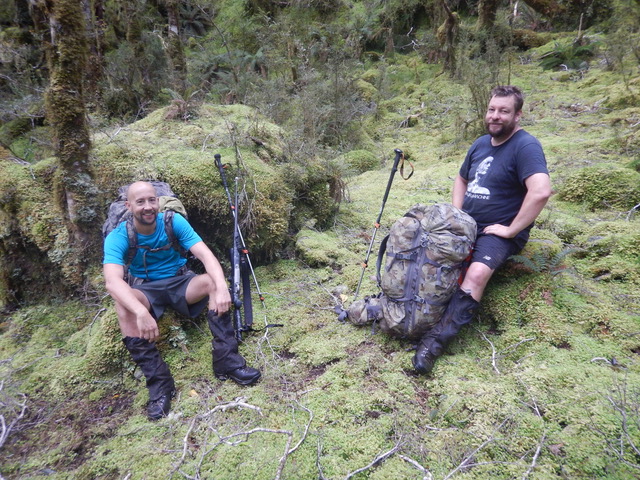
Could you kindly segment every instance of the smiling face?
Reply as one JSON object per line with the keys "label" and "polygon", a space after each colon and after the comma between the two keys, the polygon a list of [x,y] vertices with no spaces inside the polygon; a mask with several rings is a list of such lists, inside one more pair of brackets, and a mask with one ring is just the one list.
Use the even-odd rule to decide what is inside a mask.
{"label": "smiling face", "polygon": [[515,104],[515,97],[511,96],[493,96],[490,101],[485,118],[485,124],[488,134],[492,137],[494,146],[503,143],[511,137],[514,133],[520,129],[519,122],[522,111],[516,111]]}
{"label": "smiling face", "polygon": [[132,213],[135,226],[139,233],[146,234],[154,233],[158,210],[158,198],[154,187],[150,183],[144,182],[135,182],[128,188],[126,206]]}

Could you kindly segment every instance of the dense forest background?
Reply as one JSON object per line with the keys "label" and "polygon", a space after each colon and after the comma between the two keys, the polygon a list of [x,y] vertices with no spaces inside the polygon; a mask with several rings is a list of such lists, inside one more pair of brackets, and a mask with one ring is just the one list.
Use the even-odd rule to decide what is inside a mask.
{"label": "dense forest background", "polygon": [[[380,0],[240,1],[186,0],[13,0],[0,4],[0,474],[10,478],[384,478],[464,479],[637,478],[640,474],[640,226],[640,3],[636,0]],[[468,146],[483,131],[482,120],[492,85],[519,84],[526,92],[524,127],[540,138],[548,158],[555,194],[540,218],[529,247],[492,281],[476,324],[462,335],[429,378],[412,373],[410,344],[337,321],[334,308],[351,302],[396,147],[402,149],[416,171],[409,181],[396,177],[381,233],[414,203],[449,201],[452,180]],[[227,199],[212,159],[217,152],[241,181],[241,223],[266,300],[265,309],[257,302],[258,318],[285,326],[259,331],[245,339],[242,352],[265,373],[260,385],[248,390],[214,381],[210,371],[210,338],[199,323],[168,315],[162,321],[162,348],[180,389],[171,416],[151,425],[144,416],[145,388],[121,346],[115,313],[101,279],[101,224],[119,186],[141,178],[168,181],[187,207],[192,222],[227,268],[232,226]],[[375,282],[366,277],[363,293],[375,293]]]}

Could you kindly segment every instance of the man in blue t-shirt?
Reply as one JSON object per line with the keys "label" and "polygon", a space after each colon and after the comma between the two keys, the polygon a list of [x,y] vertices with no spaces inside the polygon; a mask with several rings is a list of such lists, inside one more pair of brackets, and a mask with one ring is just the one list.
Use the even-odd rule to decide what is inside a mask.
{"label": "man in blue t-shirt", "polygon": [[511,256],[519,252],[527,242],[534,221],[542,210],[551,194],[551,186],[543,150],[537,139],[522,129],[519,123],[522,114],[523,94],[516,86],[500,86],[493,89],[485,118],[485,124],[488,134],[477,139],[470,148],[454,182],[452,197],[452,204],[470,214],[477,222],[478,234],[468,269],[460,287],[454,294],[442,318],[420,341],[412,363],[419,373],[427,373],[431,371],[436,360],[463,326],[471,321],[478,307],[486,286],[494,272]]}
{"label": "man in blue t-shirt", "polygon": [[164,213],[158,213],[158,198],[154,186],[147,182],[136,182],[128,187],[126,207],[130,210],[139,248],[127,270],[125,263],[129,248],[127,222],[122,222],[105,238],[103,268],[107,291],[114,300],[124,344],[144,374],[149,392],[148,416],[152,421],[168,414],[175,389],[174,381],[167,365],[161,358],[155,344],[159,336],[157,321],[168,306],[193,319],[208,306],[207,321],[213,336],[212,344],[213,370],[216,377],[223,380],[229,378],[242,385],[254,384],[262,376],[258,370],[247,366],[244,359],[239,353],[230,315],[231,298],[222,268],[215,256],[193,229],[184,217],[175,213],[172,224],[174,233],[182,248],[189,251],[202,262],[207,273],[197,275],[186,268],[186,259],[172,247],[164,228]]}

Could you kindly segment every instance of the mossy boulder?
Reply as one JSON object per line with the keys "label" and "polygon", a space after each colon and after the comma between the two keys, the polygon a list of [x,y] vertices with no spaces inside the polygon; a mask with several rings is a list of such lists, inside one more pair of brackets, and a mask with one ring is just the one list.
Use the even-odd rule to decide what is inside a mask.
{"label": "mossy boulder", "polygon": [[296,236],[296,252],[302,261],[312,267],[316,267],[330,266],[335,268],[339,268],[346,263],[352,254],[345,248],[340,247],[336,248],[338,241],[337,236],[335,232],[320,232],[311,228],[303,228]]}
{"label": "mossy boulder", "polygon": [[267,261],[279,257],[290,245],[294,233],[312,217],[320,229],[329,226],[336,211],[336,199],[341,189],[342,166],[321,158],[288,157],[284,155],[283,132],[275,125],[267,121],[254,109],[240,105],[223,106],[203,105],[194,119],[188,122],[166,119],[166,109],[157,110],[142,120],[126,127],[97,133],[92,140],[91,160],[95,195],[101,212],[93,212],[91,224],[85,226],[89,231],[88,247],[82,253],[69,249],[69,231],[55,200],[57,193],[50,188],[59,172],[56,159],[42,160],[30,166],[9,161],[0,161],[0,307],[21,301],[33,292],[49,292],[49,285],[80,287],[77,272],[80,262],[99,263],[102,255],[101,227],[110,203],[116,198],[118,188],[137,180],[158,180],[168,182],[187,208],[190,222],[224,263],[232,242],[233,216],[213,155],[220,153],[231,198],[235,192],[235,179],[238,178],[239,219],[244,238],[256,261]]}
{"label": "mossy boulder", "polygon": [[380,167],[381,159],[369,151],[365,150],[354,150],[337,158],[336,162],[343,164],[350,170],[358,174],[375,169]]}
{"label": "mossy boulder", "polygon": [[564,200],[583,204],[592,211],[603,208],[623,210],[629,210],[640,202],[640,173],[630,169],[608,164],[586,167],[572,174],[564,181],[559,190],[559,197]]}

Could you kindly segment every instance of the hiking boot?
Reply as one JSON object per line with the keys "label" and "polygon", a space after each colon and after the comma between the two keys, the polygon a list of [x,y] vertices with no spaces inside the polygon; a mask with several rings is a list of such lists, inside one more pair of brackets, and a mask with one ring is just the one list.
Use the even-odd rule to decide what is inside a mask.
{"label": "hiking boot", "polygon": [[416,353],[413,358],[412,363],[416,371],[421,374],[427,374],[431,372],[434,366],[436,360],[439,355],[436,355],[435,353],[422,343],[420,343],[417,348]]}
{"label": "hiking boot", "polygon": [[155,400],[148,402],[147,407],[147,413],[148,419],[154,421],[159,419],[168,415],[171,407],[171,398],[175,392],[169,392],[162,395]]}
{"label": "hiking boot", "polygon": [[215,311],[210,310],[207,314],[207,321],[213,337],[212,342],[212,367],[215,377],[221,380],[231,379],[240,385],[250,385],[254,383],[259,379],[261,375],[260,371],[254,368],[247,366],[244,358],[238,353],[238,340],[236,339],[230,313],[226,312],[222,315],[218,316]]}
{"label": "hiking boot", "polygon": [[441,319],[428,331],[424,335],[417,346],[416,352],[412,360],[413,366],[418,373],[425,374],[430,373],[437,358],[443,354],[446,348],[463,326],[471,322],[479,304],[470,294],[459,288],[454,293]]}
{"label": "hiking boot", "polygon": [[122,340],[125,346],[130,353],[134,361],[143,373],[146,379],[146,385],[149,392],[149,402],[147,406],[147,412],[149,420],[156,420],[168,414],[171,404],[171,398],[175,391],[175,384],[167,365],[162,359],[156,347],[155,343],[151,343],[144,339],[136,337],[126,337]]}
{"label": "hiking boot", "polygon": [[216,378],[223,381],[230,379],[240,385],[245,386],[251,385],[258,381],[261,376],[261,372],[256,369],[251,367],[245,366],[246,367],[241,367],[234,370],[225,374],[215,374]]}

